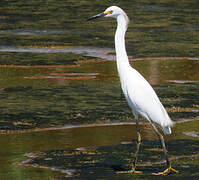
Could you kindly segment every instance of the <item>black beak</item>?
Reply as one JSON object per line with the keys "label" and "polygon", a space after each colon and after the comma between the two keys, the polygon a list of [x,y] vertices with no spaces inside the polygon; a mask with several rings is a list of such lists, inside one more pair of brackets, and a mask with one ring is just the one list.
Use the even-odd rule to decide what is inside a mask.
{"label": "black beak", "polygon": [[87,21],[88,21],[98,18],[103,17],[107,14],[103,13],[99,13],[101,14],[98,14],[87,19]]}

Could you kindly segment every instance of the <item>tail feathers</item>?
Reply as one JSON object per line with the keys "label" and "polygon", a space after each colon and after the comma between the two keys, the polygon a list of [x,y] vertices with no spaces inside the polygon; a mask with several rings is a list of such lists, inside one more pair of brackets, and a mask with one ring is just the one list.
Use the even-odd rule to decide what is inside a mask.
{"label": "tail feathers", "polygon": [[161,127],[162,130],[165,135],[167,134],[171,134],[172,133],[171,128],[171,127],[175,125],[175,124],[170,118],[165,122],[167,123],[162,124]]}
{"label": "tail feathers", "polygon": [[161,128],[164,134],[166,135],[167,134],[171,134],[172,132],[170,127],[168,125],[167,127],[163,127]]}

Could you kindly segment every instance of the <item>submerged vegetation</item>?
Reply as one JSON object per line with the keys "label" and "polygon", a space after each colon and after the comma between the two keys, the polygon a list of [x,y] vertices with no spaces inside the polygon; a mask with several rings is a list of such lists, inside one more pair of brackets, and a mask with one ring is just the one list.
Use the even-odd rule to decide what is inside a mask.
{"label": "submerged vegetation", "polygon": [[[132,60],[138,57],[140,61],[131,61],[133,67],[143,74],[152,85],[172,118],[177,124],[173,129],[173,134],[167,137],[169,151],[175,167],[179,170],[180,174],[170,176],[163,179],[177,179],[198,178],[199,159],[197,150],[199,146],[198,141],[199,93],[199,58],[199,26],[198,21],[199,17],[198,8],[199,2],[195,0],[174,1],[166,0],[135,0],[133,3],[129,1],[113,1],[95,0],[91,2],[87,0],[83,1],[66,0],[62,1],[52,0],[28,1],[2,0],[0,4],[0,131],[0,143],[4,145],[0,152],[0,177],[4,179],[50,179],[55,178],[59,179],[65,176],[69,176],[74,179],[108,179],[132,179],[131,175],[116,175],[115,171],[122,168],[129,168],[133,158],[135,144],[131,142],[136,136],[133,116],[122,94],[115,64],[114,57],[114,28],[116,24],[112,19],[93,22],[86,22],[87,18],[102,11],[112,4],[120,6],[126,11],[131,20],[126,38],[127,44],[127,50]],[[140,176],[134,175],[134,179],[162,179],[150,175],[151,171],[163,169],[162,159],[159,155],[160,149],[148,124],[144,122],[141,126],[144,141],[143,150],[140,155],[140,168],[146,172]]]}
{"label": "submerged vegetation", "polygon": [[174,57],[178,56],[195,57],[199,57],[199,50],[198,46],[199,36],[199,27],[198,23],[199,15],[197,12],[198,0],[185,0],[179,4],[177,1],[163,0],[159,1],[155,0],[149,1],[146,0],[142,1],[137,0],[132,3],[128,1],[103,1],[96,0],[91,3],[88,1],[58,1],[54,0],[48,1],[44,0],[37,2],[21,0],[22,1],[0,1],[0,37],[1,45],[14,46],[28,46],[32,45],[43,46],[52,46],[62,45],[110,47],[114,47],[113,36],[116,23],[111,19],[105,21],[100,19],[98,22],[87,23],[86,19],[92,15],[102,11],[107,7],[111,5],[118,5],[124,8],[131,20],[126,38],[128,46],[127,45],[128,54],[137,57],[154,57],[167,56]]}

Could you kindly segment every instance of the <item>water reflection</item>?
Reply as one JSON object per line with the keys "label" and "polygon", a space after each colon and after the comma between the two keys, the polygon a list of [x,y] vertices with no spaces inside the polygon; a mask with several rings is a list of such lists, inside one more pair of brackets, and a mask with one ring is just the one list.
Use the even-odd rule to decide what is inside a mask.
{"label": "water reflection", "polygon": [[70,53],[70,52],[78,54],[84,54],[85,56],[99,58],[109,60],[114,60],[115,58],[115,56],[110,54],[113,54],[113,49],[107,48],[88,47],[84,46],[77,46],[79,47],[74,46],[56,47],[56,46],[51,48],[45,47],[47,48],[37,47],[20,47],[4,46],[0,46],[0,52],[11,52],[32,53]]}
{"label": "water reflection", "polygon": [[[63,157],[62,161],[68,153],[67,157],[76,160],[77,156],[76,154],[75,157],[67,151],[72,151],[75,149],[78,151],[89,151],[89,147],[93,150],[102,146],[100,155],[92,158],[97,158],[99,163],[103,166],[103,153],[107,154],[106,151],[114,152],[112,156],[107,157],[105,160],[111,159],[112,164],[117,163],[118,159],[125,164],[123,165],[128,165],[127,158],[130,163],[132,161],[135,144],[131,144],[132,140],[135,141],[136,137],[135,125],[121,125],[117,126],[106,126],[96,127],[74,128],[63,130],[39,132],[20,134],[0,135],[0,142],[4,144],[6,148],[1,148],[0,154],[2,158],[1,159],[1,170],[8,168],[11,173],[6,177],[11,177],[15,173],[15,177],[24,179],[31,175],[35,178],[39,178],[43,175],[36,173],[30,169],[24,169],[20,166],[12,165],[10,164],[21,161],[26,158],[23,158],[24,153],[28,153],[42,151],[44,151],[48,157],[50,153],[54,153],[51,158],[47,157],[45,161],[40,161],[41,164],[46,161],[48,167],[53,157]],[[192,145],[195,139],[182,134],[183,130],[189,131],[192,130],[197,130],[199,121],[194,122],[188,122],[177,125],[173,130],[173,134],[166,137],[167,141],[169,140],[168,145],[170,153],[174,156],[180,156],[185,154],[173,145],[178,142],[178,145],[193,149],[195,146],[195,151],[191,150],[192,154],[196,152],[197,144],[192,147],[189,139],[192,139]],[[147,162],[149,157],[154,157],[150,155],[156,152],[148,149],[159,148],[158,141],[151,143],[151,141],[157,139],[151,128],[143,124],[141,127],[143,142],[143,147],[145,150],[140,157],[144,161],[140,164]],[[64,164],[65,163],[57,159],[50,167],[57,167],[64,170],[63,165],[64,165],[66,170],[69,164]],[[125,153],[125,157],[121,158],[116,158],[116,152],[119,148],[121,153],[127,151],[126,146],[128,147],[128,153]],[[57,173],[51,173],[45,170],[41,170],[41,172],[56,178]],[[121,148],[117,147],[120,143],[124,144]],[[188,174],[191,170],[187,169],[184,173]],[[64,174],[59,174],[58,178],[66,175]],[[176,141],[176,139],[183,139],[185,140]],[[113,171],[110,175],[114,176]],[[78,163],[73,166],[76,167]],[[186,145],[183,144],[187,141]],[[157,153],[161,153],[158,150]],[[180,165],[178,168],[182,168]]]}
{"label": "water reflection", "polygon": [[[67,65],[55,66],[1,66],[0,72],[2,79],[0,83],[2,88],[9,87],[11,84],[15,86],[16,82],[18,86],[31,86],[36,84],[40,85],[42,80],[43,85],[65,85],[69,83],[75,83],[75,80],[80,80],[84,77],[91,78],[96,78],[96,84],[100,80],[107,81],[113,78],[116,80],[115,83],[118,83],[117,72],[115,62],[105,62],[100,60],[93,63],[85,63],[78,65],[78,63],[73,66]],[[198,73],[199,64],[197,61],[185,60],[165,60],[161,61],[157,60],[152,60],[148,61],[135,61],[131,63],[133,67],[143,74],[148,81],[153,84],[162,84],[169,83],[173,81],[197,82],[199,79],[199,71]],[[10,85],[6,85],[6,81],[7,83],[9,79]],[[111,82],[114,83],[114,81]]]}

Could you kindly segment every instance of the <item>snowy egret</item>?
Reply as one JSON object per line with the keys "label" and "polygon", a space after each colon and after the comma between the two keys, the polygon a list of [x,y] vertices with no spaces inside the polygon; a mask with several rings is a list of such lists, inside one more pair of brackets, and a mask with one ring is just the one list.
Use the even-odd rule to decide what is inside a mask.
{"label": "snowy egret", "polygon": [[173,122],[168,115],[167,111],[166,111],[155,92],[151,86],[139,72],[132,68],[129,62],[125,46],[125,34],[128,27],[129,19],[125,12],[120,8],[116,6],[112,6],[107,8],[104,12],[96,15],[87,20],[91,20],[102,17],[111,17],[116,18],[117,22],[117,29],[115,35],[115,41],[116,59],[117,67],[120,79],[122,89],[125,97],[129,105],[136,120],[137,142],[137,148],[133,165],[131,170],[127,171],[120,171],[117,173],[141,173],[141,171],[136,171],[137,158],[141,142],[141,137],[139,127],[139,123],[138,119],[139,115],[143,116],[145,118],[149,121],[155,132],[158,136],[162,145],[163,150],[165,155],[166,161],[168,167],[165,171],[157,173],[152,174],[159,175],[166,175],[172,172],[177,173],[179,172],[171,167],[171,163],[168,157],[167,151],[164,140],[162,134],[158,131],[158,127],[166,134],[171,134],[171,128],[174,123]]}

